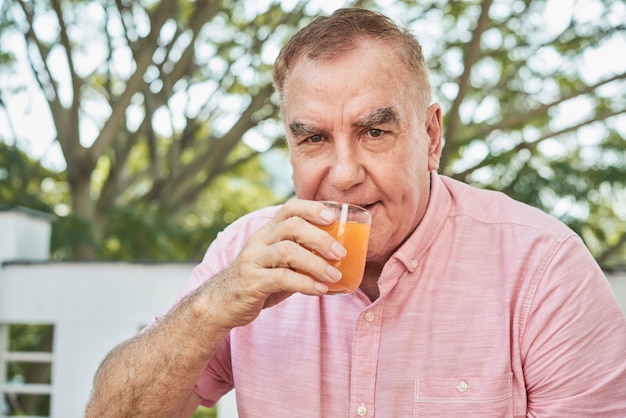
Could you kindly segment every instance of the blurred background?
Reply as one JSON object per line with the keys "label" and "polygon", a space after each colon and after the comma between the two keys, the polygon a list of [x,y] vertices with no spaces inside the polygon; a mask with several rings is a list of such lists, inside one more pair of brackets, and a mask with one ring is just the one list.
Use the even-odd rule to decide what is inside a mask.
{"label": "blurred background", "polygon": [[292,192],[282,127],[270,83],[272,63],[285,40],[314,15],[352,4],[379,10],[412,29],[422,43],[431,69],[435,100],[444,106],[445,142],[441,172],[483,188],[496,189],[557,216],[580,234],[603,266],[625,264],[626,166],[626,5],[622,0],[362,1],[181,1],[81,0],[26,1],[4,0],[0,5],[0,201],[55,214],[51,259],[133,259],[198,260],[218,230],[239,216],[255,208],[284,201]]}
{"label": "blurred background", "polygon": [[[315,15],[353,4],[378,10],[411,29],[422,43],[431,72],[434,99],[443,106],[445,143],[440,172],[479,187],[498,190],[558,217],[581,236],[605,271],[626,267],[626,6],[623,0],[422,0],[339,1],[201,0],[194,1],[120,0],[0,0],[0,206],[29,208],[51,215],[52,232],[49,260],[134,260],[198,262],[218,231],[238,217],[259,207],[281,203],[292,196],[290,172],[277,102],[271,86],[271,67],[282,44]],[[22,341],[42,330],[18,328]],[[45,328],[39,339],[47,341]]]}

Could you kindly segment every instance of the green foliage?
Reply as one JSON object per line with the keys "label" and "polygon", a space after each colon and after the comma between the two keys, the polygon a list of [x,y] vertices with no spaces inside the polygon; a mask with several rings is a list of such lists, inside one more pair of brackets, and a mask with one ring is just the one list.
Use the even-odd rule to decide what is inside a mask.
{"label": "green foliage", "polygon": [[[54,330],[52,325],[36,324],[10,324],[8,352],[52,352],[52,343]],[[47,384],[51,383],[51,363],[7,361],[6,377],[7,381],[16,383],[20,382],[24,383]],[[8,411],[4,411],[9,416],[48,416],[50,412],[50,395],[7,394],[6,398]]]}
{"label": "green foliage", "polygon": [[[255,158],[233,169],[231,175],[218,178],[204,193],[195,205],[182,211],[180,216],[171,216],[171,212],[162,210],[159,205],[118,206],[107,213],[107,225],[101,238],[97,240],[94,226],[76,214],[57,215],[53,216],[51,257],[56,260],[76,259],[73,248],[78,245],[91,247],[99,259],[112,260],[199,260],[210,243],[220,230],[235,219],[260,206],[280,203],[283,199],[272,191],[271,184],[272,178],[264,172],[258,159]],[[0,142],[0,204],[7,206],[23,206],[53,215],[55,206],[60,212],[70,204],[63,173],[55,173],[45,168],[18,149]]]}
{"label": "green foliage", "polygon": [[[444,173],[477,186],[499,190],[558,217],[581,235],[599,261],[606,265],[626,265],[626,201],[624,189],[626,174],[626,133],[623,122],[626,105],[622,92],[626,84],[626,68],[622,65],[613,70],[598,68],[592,73],[584,58],[598,49],[624,38],[626,13],[619,1],[591,2],[585,6],[577,3],[575,12],[569,17],[566,10],[557,10],[560,24],[550,26],[546,7],[553,7],[557,3],[537,0],[518,0],[512,2],[446,1],[421,2],[416,6],[409,2],[399,15],[422,38],[431,66],[435,98],[444,108],[444,133],[446,141],[440,169]],[[422,25],[434,22],[429,31],[422,30]]]}
{"label": "green foliage", "polygon": [[200,406],[195,412],[192,416],[192,418],[217,418],[217,408],[207,408]]}
{"label": "green foliage", "polygon": [[52,225],[51,248],[51,259],[59,261],[68,260],[74,260],[78,258],[74,252],[74,248],[81,247],[90,249],[97,253],[98,245],[94,225],[79,215],[71,213],[63,216],[56,216]]}
{"label": "green foliage", "polygon": [[[285,26],[285,13],[278,4],[273,4],[265,11],[250,15],[249,6],[239,1],[203,3],[181,2],[177,4],[153,2],[146,8],[93,0],[65,4],[55,15],[63,15],[63,25],[50,25],[50,31],[41,32],[34,23],[55,17],[54,4],[24,4],[11,1],[2,7],[7,11],[1,18],[3,46],[13,44],[21,35],[31,47],[25,57],[48,100],[67,168],[54,179],[55,187],[64,185],[63,194],[52,199],[40,191],[51,182],[37,177],[32,188],[34,195],[16,193],[23,188],[23,174],[6,176],[11,182],[4,187],[6,202],[35,208],[59,215],[53,228],[52,257],[56,259],[98,258],[107,259],[198,259],[219,229],[247,211],[284,200],[284,196],[271,192],[271,182],[258,158],[263,149],[282,147],[281,134],[276,121],[268,124],[276,115],[276,108],[270,101],[270,62],[261,56],[268,40],[275,44],[282,39],[276,28]],[[87,147],[82,144],[82,131],[75,129],[87,119],[92,120],[100,131],[95,143],[109,143],[102,147]],[[137,84],[118,57],[123,55],[136,66],[145,64],[144,86]],[[13,74],[3,86],[3,94],[17,94],[25,79]],[[263,143],[251,146],[241,141],[248,133],[264,139]],[[48,61],[53,50],[72,57],[71,61]],[[74,105],[61,97],[61,89],[72,91],[78,102]],[[219,200],[213,212],[199,203]],[[135,88],[135,95],[126,104],[123,96]],[[68,70],[72,85],[57,74]],[[89,54],[98,48],[108,53],[103,56]],[[297,8],[292,14],[296,20],[303,14]],[[31,26],[32,32],[22,33],[25,26]],[[84,65],[87,58],[100,61]],[[143,113],[143,120],[131,116]],[[117,127],[107,130],[107,124]]]}
{"label": "green foliage", "polygon": [[[63,200],[62,193],[59,189],[64,182],[63,175],[46,169],[37,162],[28,157],[25,153],[14,146],[9,146],[0,140],[0,203],[7,205],[18,205],[48,213],[53,213],[54,204]],[[42,188],[42,184],[46,185],[47,191]]]}
{"label": "green foliage", "polygon": [[[32,4],[10,1],[5,4],[0,24],[3,28],[1,53],[11,55],[21,38],[28,46],[22,66],[29,68],[46,97],[67,167],[63,175],[68,189],[65,198],[52,207],[62,216],[53,254],[59,258],[180,258],[188,248],[178,244],[195,242],[182,237],[190,233],[183,222],[184,214],[208,193],[215,194],[212,183],[245,165],[263,171],[263,166],[253,162],[265,149],[279,146],[281,134],[276,121],[276,106],[271,102],[270,66],[265,49],[282,41],[280,28],[292,23],[278,4],[272,4],[267,10],[249,14],[250,5],[243,2],[152,2],[145,8],[138,4],[92,0],[66,3],[56,11],[57,4]],[[25,78],[11,72],[13,65],[1,87],[6,98],[26,87]],[[212,226],[197,223],[191,233],[203,236],[202,248],[213,235]],[[96,125],[96,140],[84,139],[83,123]],[[242,142],[248,134],[264,138],[263,144],[251,146]],[[11,200],[33,207],[39,202],[13,196]],[[292,11],[294,22],[302,15],[301,8]],[[262,193],[272,203],[282,198]],[[255,200],[257,207],[269,202],[262,198]],[[227,201],[229,190],[218,191]],[[48,24],[59,16],[62,21]],[[48,30],[41,30],[44,19]],[[228,215],[242,210],[227,210]]]}
{"label": "green foliage", "polygon": [[11,324],[9,328],[10,341],[8,351],[29,352],[52,352],[53,326],[45,324],[15,324]]}
{"label": "green foliage", "polygon": [[271,179],[264,171],[256,157],[232,169],[227,176],[220,176],[211,183],[193,206],[186,207],[175,216],[169,208],[180,209],[175,201],[158,204],[117,207],[108,213],[108,222],[102,237],[103,246],[98,252],[99,258],[112,260],[120,259],[171,260],[199,260],[210,243],[220,231],[237,218],[259,207],[279,203],[284,199],[275,194],[270,186]]}
{"label": "green foliage", "polygon": [[[316,12],[304,1],[289,11],[277,0],[264,7],[242,0],[131,3],[94,0],[64,3],[61,11],[51,12],[55,4],[8,1],[1,6],[0,33],[1,108],[27,93],[24,78],[14,76],[18,64],[31,69],[47,99],[67,167],[64,173],[53,173],[29,163],[16,151],[5,147],[7,170],[0,164],[0,199],[57,214],[53,235],[53,258],[158,259],[197,259],[220,229],[249,210],[283,201],[288,193],[275,191],[276,177],[259,156],[284,147],[276,104],[270,85],[272,60],[281,44]],[[552,28],[545,19],[555,2],[539,0],[492,1],[430,0],[421,2],[362,0],[349,3],[379,10],[403,23],[420,37],[431,69],[435,100],[444,108],[445,145],[440,171],[480,187],[497,189],[561,218],[584,238],[598,260],[607,265],[626,264],[626,239],[624,183],[626,176],[624,119],[626,68],[590,74],[584,64],[587,54],[625,36],[626,26],[620,0],[590,1]],[[44,33],[36,23],[60,15],[64,22]],[[29,45],[25,63],[12,46],[17,37]],[[88,120],[96,127],[96,139],[85,138],[80,126]],[[9,170],[20,175],[3,176]]]}

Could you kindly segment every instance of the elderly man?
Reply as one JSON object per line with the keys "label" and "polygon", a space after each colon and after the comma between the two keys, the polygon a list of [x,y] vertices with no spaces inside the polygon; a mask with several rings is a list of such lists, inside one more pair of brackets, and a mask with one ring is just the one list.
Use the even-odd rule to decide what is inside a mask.
{"label": "elderly man", "polygon": [[[190,416],[200,403],[211,407],[225,393],[235,387],[241,417],[449,417],[453,416],[500,417],[626,416],[626,322],[602,273],[578,237],[557,220],[497,193],[479,190],[437,174],[442,144],[442,118],[440,106],[431,102],[427,70],[418,41],[378,13],[351,7],[317,19],[296,34],[282,50],[275,65],[274,83],[280,97],[297,199],[244,216],[222,232],[194,272],[178,303],[139,335],[114,350],[99,369],[87,417],[144,416]],[[341,276],[331,262],[344,258],[346,249],[315,225],[327,225],[335,220],[320,200],[334,200],[358,204],[372,212],[372,229],[361,289],[347,296],[327,296],[328,286]]]}

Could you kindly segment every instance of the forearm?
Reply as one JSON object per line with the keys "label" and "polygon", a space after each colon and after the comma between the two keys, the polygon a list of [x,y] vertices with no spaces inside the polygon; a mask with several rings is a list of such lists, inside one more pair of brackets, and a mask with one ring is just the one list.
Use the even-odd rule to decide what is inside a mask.
{"label": "forearm", "polygon": [[[202,282],[205,273],[199,279],[202,284],[163,319],[139,336],[121,345],[110,354],[98,371],[91,400],[87,410],[87,418],[116,417],[177,417],[187,413],[198,399],[193,393],[193,388],[200,375],[220,346],[231,329],[246,325],[255,319],[263,309],[277,304],[296,292],[316,296],[327,293],[327,284],[337,281],[340,275],[326,260],[340,260],[346,252],[335,239],[314,225],[328,225],[335,217],[322,203],[294,199],[286,203],[270,222],[246,237],[247,241],[235,259],[211,280]],[[213,272],[225,264],[222,257],[217,253],[208,258],[216,263],[209,270]],[[242,244],[227,245],[222,251],[240,248]],[[310,272],[310,275],[299,274],[297,270]]]}
{"label": "forearm", "polygon": [[155,417],[159,416],[178,417],[193,398],[193,387],[200,374],[220,345],[229,330],[213,324],[211,320],[212,314],[207,289],[200,289],[185,299],[158,323],[140,335],[122,344],[113,350],[103,362],[96,376],[91,400],[87,408],[86,417]]}

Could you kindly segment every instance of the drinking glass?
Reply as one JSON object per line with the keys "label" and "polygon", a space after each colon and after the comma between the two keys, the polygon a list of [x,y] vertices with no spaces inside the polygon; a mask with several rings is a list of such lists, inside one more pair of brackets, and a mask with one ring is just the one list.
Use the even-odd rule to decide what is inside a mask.
{"label": "drinking glass", "polygon": [[342,260],[330,263],[342,272],[342,277],[338,282],[328,285],[329,290],[327,294],[349,294],[360,286],[364,273],[371,222],[371,214],[365,209],[359,206],[343,202],[321,201],[325,206],[335,213],[335,222],[329,225],[316,225],[321,229],[329,233],[346,249],[347,253]]}

